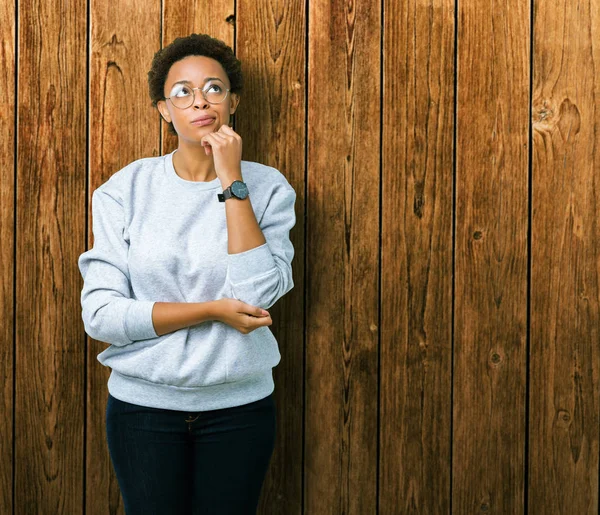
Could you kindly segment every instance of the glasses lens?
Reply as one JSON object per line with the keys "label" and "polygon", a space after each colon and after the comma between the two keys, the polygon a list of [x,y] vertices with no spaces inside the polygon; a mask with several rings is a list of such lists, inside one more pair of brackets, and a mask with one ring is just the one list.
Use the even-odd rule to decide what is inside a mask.
{"label": "glasses lens", "polygon": [[194,93],[191,87],[187,85],[182,84],[178,84],[173,87],[170,93],[170,99],[173,104],[174,105],[179,108],[186,108],[193,104]]}
{"label": "glasses lens", "polygon": [[[177,107],[183,109],[191,106],[194,102],[194,90],[191,86],[183,84],[176,84],[170,92],[170,101]],[[215,80],[211,80],[202,88],[207,101],[213,104],[217,104],[223,101],[228,93],[224,83],[221,81]]]}
{"label": "glasses lens", "polygon": [[210,80],[203,88],[207,101],[213,104],[221,103],[225,98],[227,94],[227,91],[223,82],[215,80]]}

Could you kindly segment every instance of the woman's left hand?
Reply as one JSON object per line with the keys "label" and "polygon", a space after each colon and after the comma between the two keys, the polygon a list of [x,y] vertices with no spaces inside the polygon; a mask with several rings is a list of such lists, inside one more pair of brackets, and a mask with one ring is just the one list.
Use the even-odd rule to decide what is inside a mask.
{"label": "woman's left hand", "polygon": [[218,177],[221,178],[225,175],[229,176],[241,174],[242,140],[240,135],[227,125],[223,124],[218,131],[209,133],[202,137],[201,141],[207,155],[213,154],[215,169]]}

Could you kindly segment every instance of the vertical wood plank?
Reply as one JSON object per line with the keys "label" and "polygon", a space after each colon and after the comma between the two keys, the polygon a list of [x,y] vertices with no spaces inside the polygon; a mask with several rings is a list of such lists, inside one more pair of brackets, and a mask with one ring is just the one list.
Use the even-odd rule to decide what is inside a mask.
{"label": "vertical wood plank", "polygon": [[598,514],[599,404],[599,275],[600,257],[599,202],[600,140],[598,134],[600,123],[600,72],[600,46],[597,32],[600,22],[598,3],[589,0],[575,3],[563,0],[536,3],[534,23],[533,152],[531,328],[530,467],[528,509],[531,514]]}
{"label": "vertical wood plank", "polygon": [[307,280],[305,465],[305,512],[309,514],[373,514],[376,504],[377,469],[378,369],[379,230],[380,66],[381,9],[379,2],[351,3],[315,1],[309,3],[308,119]]}
{"label": "vertical wood plank", "polygon": [[84,342],[81,329],[79,296],[81,288],[77,259],[84,245],[85,223],[85,81],[81,79],[86,76],[86,4],[84,0],[47,2],[36,0],[21,0],[18,5],[19,32],[17,187],[16,217],[18,226],[16,241],[16,358],[15,425],[15,508],[17,513],[80,513],[83,504]]}
{"label": "vertical wood plank", "polygon": [[452,188],[454,42],[454,1],[438,1],[435,9],[420,7],[418,2],[402,2],[391,0],[384,5],[384,56],[383,127],[381,317],[381,350],[380,513],[450,514],[451,383],[452,345]]}
{"label": "vertical wood plank", "polygon": [[[216,0],[209,2],[199,2],[195,0],[163,0],[163,24],[162,43],[163,47],[169,44],[177,37],[184,37],[192,33],[200,33],[207,34],[223,41],[235,50],[234,39],[235,15],[235,0]],[[166,121],[161,123],[163,155],[171,152],[177,148],[177,136],[168,133]]]}
{"label": "vertical wood plank", "polygon": [[[154,53],[160,48],[161,0],[148,2],[120,0],[109,2],[102,0],[91,0],[91,47],[89,92],[90,134],[89,172],[90,176],[88,197],[115,172],[134,160],[159,155],[159,121],[148,94],[147,75]],[[101,366],[96,357],[107,345],[91,339],[88,348],[87,472],[86,513],[123,513],[122,499],[109,456],[105,430],[105,413],[108,394],[107,383],[111,368]],[[88,217],[89,231],[89,249],[93,246],[92,220],[91,213]]]}
{"label": "vertical wood plank", "polygon": [[16,121],[15,110],[16,98],[15,81],[16,61],[15,48],[16,36],[15,1],[8,0],[0,4],[0,91],[4,92],[0,99],[0,134],[5,135],[0,140],[0,243],[0,334],[0,376],[2,380],[2,392],[0,402],[0,476],[0,513],[13,513],[13,405],[14,397],[13,379],[14,351],[13,337],[14,333],[14,252],[14,197],[15,189],[14,172],[15,160],[14,151],[16,140]]}
{"label": "vertical wood plank", "polygon": [[258,512],[267,515],[300,515],[302,511],[302,436],[303,398],[304,264],[305,116],[305,41],[306,35],[305,6],[303,1],[278,2],[238,0],[237,5],[237,36],[236,53],[242,62],[244,77],[244,91],[235,118],[235,129],[243,138],[243,159],[262,163],[276,168],[284,174],[296,192],[296,224],[290,235],[295,251],[292,265],[294,288],[269,310],[274,324],[270,327],[278,342],[282,359],[274,370],[275,394],[277,409],[277,438],[269,469],[262,491]]}
{"label": "vertical wood plank", "polygon": [[458,73],[455,277],[455,315],[453,479],[453,510],[458,513],[515,514],[524,512],[525,395],[527,319],[528,142],[529,65],[529,4],[513,0],[503,4],[480,0],[468,3],[459,2],[458,35]]}
{"label": "vertical wood plank", "polygon": [[[301,475],[302,471],[301,434],[303,315],[304,215],[304,150],[303,125],[304,121],[303,58],[304,31],[300,29],[305,7],[299,2],[289,2],[283,12],[273,14],[277,19],[264,18],[266,3],[238,2],[238,10],[234,12],[234,3],[230,1],[213,2],[201,10],[195,8],[194,4],[180,0],[164,0],[163,46],[171,43],[175,38],[188,35],[193,32],[209,34],[225,42],[236,51],[234,28],[239,42],[237,55],[242,62],[245,84],[234,127],[244,140],[243,159],[260,162],[278,168],[288,179],[298,194],[296,205],[297,224],[290,235],[296,251],[293,266],[295,288],[270,310],[274,322],[271,328],[279,343],[282,359],[274,371],[278,424],[276,446],[262,491],[258,512],[272,514],[301,513]],[[252,41],[262,41],[273,25],[289,25],[296,29],[296,43],[291,36],[286,38],[286,47],[275,51],[283,53],[283,59],[272,62],[269,48]],[[163,155],[177,147],[177,137],[168,133],[163,122]],[[292,78],[287,81],[278,78],[285,73]],[[235,19],[243,20],[243,24],[235,24]]]}

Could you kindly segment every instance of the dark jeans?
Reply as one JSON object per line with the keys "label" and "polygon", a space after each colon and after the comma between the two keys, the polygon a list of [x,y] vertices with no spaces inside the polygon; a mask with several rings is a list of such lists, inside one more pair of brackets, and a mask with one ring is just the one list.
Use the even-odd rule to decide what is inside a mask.
{"label": "dark jeans", "polygon": [[199,412],[188,412],[139,406],[116,399],[109,393],[106,412],[106,433],[110,456],[118,481],[127,515],[187,515],[191,514],[212,515],[255,515],[262,486],[274,447],[276,432],[276,412],[273,394],[255,402],[230,408]]}

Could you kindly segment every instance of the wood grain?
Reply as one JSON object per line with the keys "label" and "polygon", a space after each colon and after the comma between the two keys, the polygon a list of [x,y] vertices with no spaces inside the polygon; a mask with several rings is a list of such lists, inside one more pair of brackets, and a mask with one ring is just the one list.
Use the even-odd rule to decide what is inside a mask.
{"label": "wood grain", "polygon": [[[147,78],[153,55],[160,48],[161,4],[159,0],[141,3],[124,0],[111,1],[93,0],[90,5],[91,21],[90,39],[91,43],[89,95],[90,122],[89,129],[90,138],[89,163],[90,187],[88,193],[89,200],[94,190],[120,169],[135,160],[159,155],[159,117],[149,98]],[[99,364],[96,357],[107,345],[89,338],[87,376],[88,394],[87,417],[87,454],[86,513],[124,513],[120,491],[109,456],[105,430],[105,413],[108,394],[107,385],[110,369]],[[88,213],[89,247],[93,246],[92,221],[91,213]]]}
{"label": "wood grain", "polygon": [[305,454],[304,478],[305,512],[313,514],[372,514],[377,500],[378,363],[379,188],[380,182],[379,155],[381,10],[378,3],[309,2],[308,121],[307,274]]}
{"label": "wood grain", "polygon": [[[302,511],[303,435],[304,291],[305,163],[305,92],[306,88],[305,65],[305,7],[303,2],[296,0],[283,3],[241,0],[237,2],[236,54],[241,61],[244,78],[244,91],[234,119],[234,128],[243,138],[243,159],[275,167],[285,176],[296,192],[296,224],[289,234],[296,252],[292,263],[294,288],[269,310],[273,320],[271,329],[279,344],[281,360],[273,372],[275,384],[274,394],[277,407],[277,436],[275,448],[263,487],[258,512],[265,515],[301,515]],[[256,44],[257,41],[269,41],[269,44]]]}
{"label": "wood grain", "polygon": [[59,0],[51,4],[34,0],[21,0],[18,4],[18,131],[16,195],[16,303],[15,408],[14,503],[15,513],[76,513],[81,510],[83,495],[85,341],[82,336],[79,297],[82,283],[76,261],[84,245],[85,226],[86,86],[86,7],[85,1],[70,2]]}
{"label": "wood grain", "polygon": [[452,462],[453,466],[452,509],[458,513],[514,514],[523,513],[524,502],[527,312],[528,149],[529,114],[528,107],[530,54],[529,5],[515,0],[501,5],[478,1],[467,4],[459,3],[458,13],[456,187],[455,305]]}
{"label": "wood grain", "polygon": [[108,452],[104,428],[109,368],[100,367],[96,357],[106,346],[87,338],[81,321],[79,255],[93,244],[90,200],[94,189],[133,160],[171,152],[177,145],[148,98],[147,75],[155,51],[175,38],[195,32],[211,34],[231,45],[243,64],[245,84],[234,127],[244,140],[243,158],[278,168],[297,191],[293,290],[270,309],[282,359],[274,371],[278,429],[276,444],[257,513],[295,515],[468,513],[597,514],[599,506],[599,416],[600,232],[598,223],[600,47],[594,37],[600,22],[597,1],[510,2],[316,2],[139,0],[9,1],[0,4],[0,108],[0,272],[0,375],[2,382],[0,421],[0,513],[125,513]]}
{"label": "wood grain", "polygon": [[[223,41],[234,49],[235,36],[234,32],[235,22],[235,2],[231,0],[217,0],[209,2],[202,2],[198,0],[163,0],[163,20],[162,43],[163,47],[173,42],[175,38],[187,36],[192,33],[207,34]],[[177,136],[169,133],[166,122],[162,121],[161,125],[162,143],[162,154],[170,153],[177,148],[178,141]]]}
{"label": "wood grain", "polygon": [[588,1],[576,3],[564,1],[537,3],[534,21],[534,72],[532,116],[533,129],[531,323],[531,366],[529,446],[530,464],[528,509],[530,514],[598,514],[599,404],[599,294],[598,275],[600,263],[599,192],[600,104],[600,46],[597,34],[600,18],[599,3]]}
{"label": "wood grain", "polygon": [[384,77],[383,103],[382,192],[381,339],[379,512],[383,513],[441,514],[450,512],[452,348],[452,246],[453,142],[454,14],[452,1],[443,1],[434,12],[417,8],[415,3],[386,2],[385,13],[392,12],[397,16],[385,16]]}
{"label": "wood grain", "polygon": [[15,190],[15,158],[14,151],[16,143],[16,86],[15,82],[16,60],[16,14],[14,1],[9,0],[0,4],[0,91],[5,92],[0,98],[0,134],[4,135],[0,140],[0,325],[0,404],[0,447],[0,513],[13,513],[13,413],[14,391],[13,383],[14,347],[13,337],[15,329],[13,321],[14,313],[14,282],[15,260],[14,256]]}
{"label": "wood grain", "polygon": [[[273,13],[273,18],[263,16],[269,2],[237,2],[237,12],[232,1],[211,2],[198,9],[195,3],[178,0],[165,0],[164,7],[163,46],[171,43],[175,38],[188,35],[193,32],[210,34],[232,47],[241,61],[245,85],[233,128],[244,140],[243,159],[274,166],[284,174],[297,192],[296,210],[297,222],[291,234],[295,250],[293,266],[295,288],[270,310],[274,322],[271,328],[279,343],[282,359],[274,371],[278,424],[276,446],[262,491],[258,513],[273,514],[301,513],[302,441],[301,423],[302,409],[302,389],[304,254],[303,236],[304,232],[304,147],[303,126],[304,114],[303,63],[304,31],[299,29],[304,12],[302,3],[290,1],[281,13]],[[292,26],[297,32],[286,39],[286,45],[275,52],[284,59],[274,61],[261,45],[253,44],[280,24]],[[177,137],[168,133],[163,122],[163,154],[177,148]],[[234,23],[237,18],[245,20],[243,25]]]}

